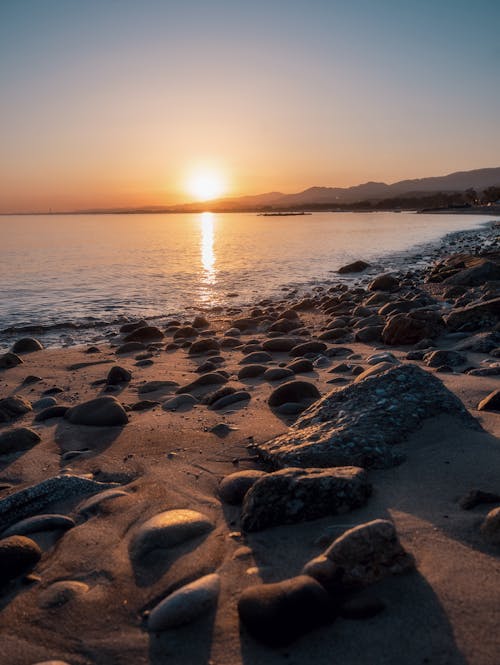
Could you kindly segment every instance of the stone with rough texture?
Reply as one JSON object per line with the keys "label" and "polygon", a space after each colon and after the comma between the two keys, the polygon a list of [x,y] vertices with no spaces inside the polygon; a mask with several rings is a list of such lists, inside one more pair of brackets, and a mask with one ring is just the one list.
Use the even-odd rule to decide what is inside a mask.
{"label": "stone with rough texture", "polygon": [[382,340],[385,344],[392,345],[401,345],[414,344],[426,338],[433,339],[443,332],[443,321],[439,313],[431,310],[416,310],[412,312],[395,314],[388,319],[382,331]]}
{"label": "stone with rough texture", "polygon": [[500,320],[500,296],[486,301],[477,301],[463,307],[453,309],[445,318],[446,327],[451,331],[472,331],[495,326]]}
{"label": "stone with rough texture", "polygon": [[249,469],[233,473],[223,478],[219,485],[219,495],[223,501],[231,505],[241,504],[245,496],[248,491],[258,479],[266,475],[264,471]]}
{"label": "stone with rough texture", "polygon": [[103,396],[80,404],[70,409],[66,412],[64,417],[72,424],[91,426],[121,426],[128,423],[128,417],[126,411],[116,398],[109,396]]}
{"label": "stone with rough texture", "polygon": [[390,575],[403,573],[414,568],[415,564],[413,557],[406,552],[400,543],[393,523],[387,520],[377,519],[350,529],[334,541],[324,553],[325,557],[331,561],[339,568],[343,570],[342,582],[346,587],[366,586],[376,582]]}
{"label": "stone with rough texture", "polygon": [[210,574],[196,580],[180,588],[169,595],[153,608],[148,618],[147,627],[150,632],[157,632],[177,627],[191,622],[211,610],[216,606],[219,594],[220,584],[220,578],[218,574]]}
{"label": "stone with rough texture", "polygon": [[427,366],[436,368],[446,364],[451,367],[455,367],[463,364],[467,362],[467,356],[459,351],[451,350],[436,350],[428,353],[423,356],[423,360]]}
{"label": "stone with rough texture", "polygon": [[485,540],[494,545],[500,545],[500,506],[490,511],[486,516],[481,526],[481,532]]}
{"label": "stone with rough texture", "polygon": [[268,527],[299,522],[342,513],[364,505],[371,493],[371,486],[368,481],[366,471],[357,467],[337,467],[320,469],[307,469],[289,468],[265,475],[254,483],[245,496],[243,504],[241,523],[244,530],[250,532],[261,530]]}
{"label": "stone with rough texture", "polygon": [[289,429],[286,433],[256,446],[257,453],[275,466],[328,467],[340,465],[355,465],[386,469],[403,461],[405,456],[397,448],[397,444],[404,442],[408,434],[418,429],[425,419],[442,414],[449,413],[459,417],[463,424],[476,429],[481,428],[455,395],[449,391],[437,377],[414,365],[408,364],[392,367],[381,373],[346,387],[332,391],[307,409]]}
{"label": "stone with rough texture", "polygon": [[244,590],[238,602],[238,612],[241,621],[252,636],[262,642],[275,646],[288,644],[307,632],[328,622],[334,617],[334,607],[331,599],[323,587],[315,580],[308,576],[303,575],[280,582],[269,584],[261,584],[249,587]]}
{"label": "stone with rough texture", "polygon": [[298,344],[300,343],[300,339],[291,337],[277,337],[265,340],[262,344],[263,350],[271,352],[288,352]]}
{"label": "stone with rough texture", "polygon": [[41,439],[40,435],[36,432],[29,428],[24,427],[20,427],[1,433],[0,436],[0,454],[7,454],[27,450],[37,444]]}
{"label": "stone with rough texture", "polygon": [[32,540],[23,536],[11,536],[0,540],[0,587],[12,580],[28,572],[37,564],[41,557],[41,551],[38,545]]}
{"label": "stone with rough texture", "polygon": [[135,533],[130,544],[131,559],[138,560],[154,549],[168,549],[176,546],[186,541],[203,535],[214,528],[212,521],[201,513],[187,509],[174,509],[157,514],[142,524]]}

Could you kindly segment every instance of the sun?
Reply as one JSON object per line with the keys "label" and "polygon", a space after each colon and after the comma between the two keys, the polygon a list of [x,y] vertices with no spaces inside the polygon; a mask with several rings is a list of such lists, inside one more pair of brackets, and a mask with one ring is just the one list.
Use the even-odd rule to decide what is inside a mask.
{"label": "sun", "polygon": [[226,191],[226,184],[225,179],[221,172],[215,169],[203,168],[192,172],[187,181],[186,186],[187,192],[195,199],[199,201],[206,201],[218,198]]}

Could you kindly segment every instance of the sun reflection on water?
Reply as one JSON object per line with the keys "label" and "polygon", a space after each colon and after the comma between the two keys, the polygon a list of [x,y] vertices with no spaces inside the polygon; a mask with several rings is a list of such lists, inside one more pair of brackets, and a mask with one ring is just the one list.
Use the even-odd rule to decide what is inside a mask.
{"label": "sun reflection on water", "polygon": [[216,274],[215,265],[216,259],[214,249],[214,214],[209,212],[203,212],[201,215],[201,237],[200,241],[201,257],[201,264],[203,269],[202,280],[203,289],[202,298],[205,302],[213,301],[213,288],[216,283]]}

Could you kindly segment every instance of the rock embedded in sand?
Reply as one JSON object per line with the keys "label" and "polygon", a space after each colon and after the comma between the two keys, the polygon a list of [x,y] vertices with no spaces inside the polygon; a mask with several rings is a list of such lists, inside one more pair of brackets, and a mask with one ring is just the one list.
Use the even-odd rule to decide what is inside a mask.
{"label": "rock embedded in sand", "polygon": [[486,516],[481,526],[481,532],[484,539],[494,545],[500,545],[500,506],[490,511]]}
{"label": "rock embedded in sand", "polygon": [[207,338],[196,341],[190,347],[188,351],[189,355],[200,355],[212,350],[218,351],[220,348],[219,344],[216,339],[212,338]]}
{"label": "rock embedded in sand", "polygon": [[121,383],[126,383],[131,381],[132,377],[132,373],[128,370],[120,366],[116,365],[111,368],[106,378],[106,383],[109,385],[117,385]]}
{"label": "rock embedded in sand", "polygon": [[298,403],[303,402],[311,402],[317,400],[321,396],[315,385],[309,382],[296,380],[290,381],[279,386],[272,392],[267,402],[271,408],[275,408],[290,402]]}
{"label": "rock embedded in sand", "polygon": [[219,410],[226,407],[241,401],[247,401],[251,399],[251,394],[247,391],[241,390],[239,391],[235,391],[229,394],[222,396],[218,399],[211,403],[210,408],[213,410]]}
{"label": "rock embedded in sand", "polygon": [[268,352],[264,351],[256,351],[251,353],[250,353],[240,360],[239,363],[240,365],[247,364],[258,364],[272,361],[272,356]]}
{"label": "rock embedded in sand", "polygon": [[176,590],[156,605],[148,616],[147,627],[150,632],[159,632],[190,623],[202,615],[215,608],[218,600],[220,585],[220,576],[214,573],[198,579]]}
{"label": "rock embedded in sand", "polygon": [[7,454],[27,450],[31,448],[42,440],[41,439],[40,435],[32,429],[24,427],[21,427],[0,433],[0,454]]}
{"label": "rock embedded in sand", "polygon": [[183,409],[188,410],[200,402],[192,395],[190,394],[180,394],[164,402],[162,406],[163,410],[168,411],[177,411]]}
{"label": "rock embedded in sand", "polygon": [[500,296],[486,301],[477,301],[463,307],[455,308],[445,317],[445,324],[449,331],[474,331],[482,328],[495,326],[500,320]]}
{"label": "rock embedded in sand", "polygon": [[258,364],[250,364],[252,365],[247,365],[241,368],[238,373],[238,379],[256,378],[260,376],[265,373],[268,369],[268,367],[264,365]]}
{"label": "rock embedded in sand", "polygon": [[285,379],[289,379],[294,376],[294,371],[288,368],[278,367],[267,368],[262,377],[263,379],[270,382],[279,381]]}
{"label": "rock embedded in sand", "polygon": [[103,396],[88,401],[71,408],[66,412],[65,417],[71,424],[100,427],[105,426],[121,426],[128,423],[128,416],[123,406],[119,403],[117,399],[111,396]]}
{"label": "rock embedded in sand", "polygon": [[35,416],[34,421],[37,422],[43,422],[49,419],[53,418],[57,418],[64,417],[69,409],[69,407],[62,405],[55,405],[46,408],[41,411]]}
{"label": "rock embedded in sand", "polygon": [[205,388],[209,386],[226,384],[228,380],[226,376],[219,372],[210,372],[202,375],[190,383],[177,389],[175,393],[179,394],[190,393],[199,389]]}
{"label": "rock embedded in sand", "polygon": [[287,365],[287,369],[291,370],[295,374],[309,373],[314,371],[314,367],[312,361],[308,359],[300,358],[292,362]]}
{"label": "rock embedded in sand", "polygon": [[197,329],[200,329],[207,328],[210,326],[209,322],[205,317],[201,315],[197,315],[194,319],[192,323],[192,326]]}
{"label": "rock embedded in sand", "polygon": [[144,342],[159,341],[164,338],[164,334],[158,327],[154,326],[143,326],[138,328],[137,328],[128,334],[124,337],[124,342]]}
{"label": "rock embedded in sand", "polygon": [[69,530],[75,526],[75,521],[71,518],[67,516],[58,514],[44,514],[27,518],[14,524],[2,533],[2,537],[14,535],[24,535],[41,532],[62,530],[63,531]]}
{"label": "rock embedded in sand", "polygon": [[33,352],[41,350],[44,348],[40,341],[34,338],[26,337],[18,340],[13,344],[12,349],[12,353],[20,353]]}
{"label": "rock embedded in sand", "polygon": [[196,338],[199,334],[198,330],[192,326],[185,326],[176,330],[173,336],[173,340],[178,340]]}
{"label": "rock embedded in sand", "polygon": [[0,587],[12,580],[31,571],[41,558],[42,552],[38,545],[32,539],[22,536],[12,536],[0,540]]}
{"label": "rock embedded in sand", "polygon": [[22,359],[16,354],[11,352],[7,352],[7,353],[0,355],[0,369],[7,369],[12,368],[23,363]]}
{"label": "rock embedded in sand", "polygon": [[327,344],[321,341],[310,341],[299,344],[295,346],[288,352],[291,357],[300,357],[305,356],[310,353],[314,354],[318,354],[324,352],[327,348]]}
{"label": "rock embedded in sand", "polygon": [[414,344],[426,338],[431,339],[435,338],[443,332],[444,328],[443,320],[438,312],[431,310],[416,310],[412,312],[395,314],[388,319],[382,331],[382,340],[385,344],[394,345],[399,345]]}
{"label": "rock embedded in sand", "polygon": [[111,488],[95,495],[86,500],[78,506],[77,510],[78,514],[86,517],[104,512],[104,507],[112,500],[126,496],[130,496],[125,491],[119,488]]}
{"label": "rock embedded in sand", "polygon": [[480,402],[477,407],[479,411],[500,411],[500,388],[491,393]]}
{"label": "rock embedded in sand", "polygon": [[446,364],[451,367],[455,367],[463,364],[467,362],[467,356],[459,351],[451,350],[436,350],[428,353],[423,356],[423,360],[427,366],[436,368]]}
{"label": "rock embedded in sand", "polygon": [[89,586],[82,582],[74,580],[62,580],[53,583],[39,593],[38,604],[40,608],[45,609],[60,607],[81,595],[88,592]]}
{"label": "rock embedded in sand", "polygon": [[367,286],[370,291],[380,291],[389,292],[397,290],[399,287],[399,280],[393,276],[387,273],[388,274],[382,274],[378,276]]}
{"label": "rock embedded in sand", "polygon": [[134,352],[144,350],[146,349],[146,345],[141,342],[127,342],[118,347],[116,351],[116,355],[123,355]]}
{"label": "rock embedded in sand", "polygon": [[17,418],[32,410],[32,406],[30,402],[22,396],[15,395],[1,399],[0,400],[0,423],[9,421]]}
{"label": "rock embedded in sand", "polygon": [[356,330],[355,337],[355,341],[362,342],[362,343],[379,342],[382,338],[382,333],[385,326],[379,325],[369,325]]}
{"label": "rock embedded in sand", "polygon": [[149,381],[138,387],[138,394],[143,394],[157,391],[162,390],[172,390],[178,386],[178,382],[167,380],[158,380],[154,381]]}
{"label": "rock embedded in sand", "polygon": [[336,468],[310,469],[287,468],[264,476],[255,482],[247,493],[243,503],[241,523],[244,530],[248,532],[258,531],[269,527],[286,524],[290,524],[345,512],[364,505],[371,493],[371,486],[368,481],[366,471],[357,467],[334,467]]}
{"label": "rock embedded in sand", "polygon": [[261,584],[249,587],[244,590],[238,602],[238,611],[241,622],[253,637],[267,644],[275,646],[283,646],[290,643],[305,633],[330,621],[334,616],[332,599],[321,585],[309,576],[302,575],[281,582],[269,584]]}
{"label": "rock embedded in sand", "polygon": [[241,504],[246,494],[256,481],[267,474],[263,471],[251,469],[233,473],[223,478],[219,485],[218,494],[224,502],[233,505]]}
{"label": "rock embedded in sand", "polygon": [[135,561],[139,560],[154,549],[168,549],[205,534],[214,528],[213,522],[207,517],[199,512],[187,509],[174,509],[157,514],[142,524],[135,533],[130,544],[130,550],[131,558]]}
{"label": "rock embedded in sand", "polygon": [[363,260],[358,260],[341,267],[336,271],[340,274],[358,273],[364,271],[371,265]]}
{"label": "rock embedded in sand", "polygon": [[256,445],[257,452],[275,466],[327,467],[350,465],[378,468],[388,468],[404,461],[404,455],[396,448],[397,444],[404,442],[408,434],[418,429],[425,419],[447,413],[458,417],[464,425],[476,429],[481,428],[455,395],[447,389],[437,377],[413,364],[393,366],[381,373],[349,386],[332,391],[314,404],[289,428],[288,432],[270,441]]}
{"label": "rock embedded in sand", "polygon": [[272,352],[288,352],[300,343],[300,338],[288,337],[276,337],[268,339],[263,342],[262,346],[265,351]]}

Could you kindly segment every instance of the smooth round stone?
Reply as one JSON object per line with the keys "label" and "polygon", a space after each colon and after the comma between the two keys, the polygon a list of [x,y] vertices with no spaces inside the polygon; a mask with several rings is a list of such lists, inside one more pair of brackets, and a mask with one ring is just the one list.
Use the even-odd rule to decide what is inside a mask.
{"label": "smooth round stone", "polygon": [[2,433],[0,436],[0,454],[6,454],[21,451],[28,450],[41,441],[40,435],[32,429],[24,427],[20,427]]}
{"label": "smooth round stone", "polygon": [[12,353],[17,353],[32,352],[42,350],[43,346],[39,340],[29,337],[19,339],[15,342],[12,348]]}
{"label": "smooth round stone", "polygon": [[314,400],[320,398],[320,393],[314,384],[304,381],[291,381],[277,387],[271,394],[268,400],[269,407],[277,407],[289,402],[300,402],[304,400]]}
{"label": "smooth round stone", "polygon": [[109,385],[117,385],[121,383],[126,383],[131,381],[132,377],[132,373],[128,370],[120,366],[117,365],[112,367],[109,371],[105,382]]}
{"label": "smooth round stone", "polygon": [[218,410],[239,402],[244,401],[250,400],[251,396],[249,392],[245,391],[238,391],[224,396],[220,398],[210,405],[211,410]]}
{"label": "smooth round stone", "polygon": [[43,422],[50,419],[64,417],[66,413],[69,409],[69,407],[62,405],[55,405],[42,410],[36,414],[35,419],[34,417],[35,422]]}
{"label": "smooth round stone", "polygon": [[264,365],[258,364],[250,364],[252,365],[247,365],[243,367],[238,373],[238,379],[243,380],[241,379],[253,378],[258,377],[265,373],[268,368]]}
{"label": "smooth round stone", "polygon": [[67,516],[58,514],[45,514],[43,515],[38,515],[21,520],[7,529],[1,536],[4,537],[15,535],[24,535],[46,531],[67,530],[75,526],[75,521],[71,518]]}
{"label": "smooth round stone", "polygon": [[262,377],[264,380],[272,382],[273,381],[277,381],[293,377],[294,373],[292,370],[278,367],[273,367],[275,368],[270,368],[265,371]]}
{"label": "smooth round stone", "polygon": [[101,512],[103,505],[114,499],[125,496],[129,496],[127,492],[121,489],[111,488],[91,497],[83,502],[78,508],[78,513],[83,516],[89,516]]}
{"label": "smooth round stone", "polygon": [[41,410],[57,405],[57,398],[49,396],[40,399],[34,402],[32,406],[34,410]]}
{"label": "smooth round stone", "polygon": [[7,352],[7,353],[0,355],[0,369],[8,369],[14,367],[23,363],[22,359],[16,354],[11,352]]}
{"label": "smooth round stone", "polygon": [[70,423],[74,424],[92,426],[118,426],[128,424],[128,416],[122,405],[114,397],[108,396],[96,398],[78,405],[70,409],[65,416]]}
{"label": "smooth round stone", "polygon": [[247,364],[258,364],[272,361],[272,356],[268,352],[264,351],[255,351],[250,353],[238,362],[240,365]]}
{"label": "smooth round stone", "polygon": [[38,545],[32,539],[22,536],[11,536],[0,540],[0,587],[4,584],[28,572],[37,564],[41,557],[42,553]]}
{"label": "smooth round stone", "polygon": [[247,492],[259,478],[266,475],[264,471],[256,470],[244,470],[226,476],[219,484],[219,495],[223,501],[229,504],[234,505],[242,503],[244,497]]}
{"label": "smooth round stone", "polygon": [[189,394],[181,394],[168,400],[163,403],[162,408],[167,411],[177,411],[182,409],[187,410],[199,403],[199,401],[193,395]]}
{"label": "smooth round stone", "polygon": [[220,578],[218,574],[210,574],[182,587],[165,598],[152,610],[148,618],[148,630],[152,632],[158,632],[183,625],[189,623],[214,608],[217,603],[220,586]]}
{"label": "smooth round stone", "polygon": [[62,606],[79,595],[86,593],[89,589],[88,585],[82,582],[70,580],[62,580],[54,583],[40,593],[38,601],[38,606],[45,609]]}
{"label": "smooth round stone", "polygon": [[141,525],[133,537],[131,544],[131,554],[134,559],[140,558],[155,549],[168,549],[200,536],[213,529],[214,525],[211,520],[199,512],[187,509],[176,509],[157,514]]}

